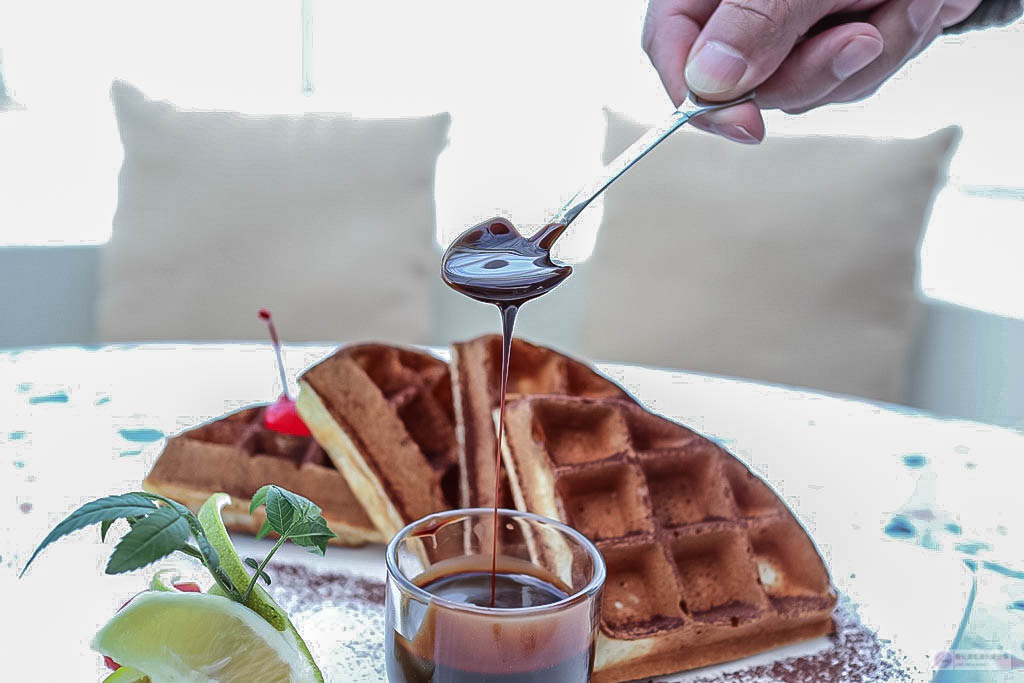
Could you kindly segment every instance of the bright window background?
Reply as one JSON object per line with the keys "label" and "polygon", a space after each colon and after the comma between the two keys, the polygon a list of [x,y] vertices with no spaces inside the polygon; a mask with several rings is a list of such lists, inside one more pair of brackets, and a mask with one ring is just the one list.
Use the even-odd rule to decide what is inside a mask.
{"label": "bright window background", "polygon": [[[301,95],[301,1],[243,2],[237,0],[157,2],[119,0],[111,2],[0,2],[0,40],[7,83],[24,110],[0,112],[0,244],[102,243],[109,237],[121,151],[109,99],[110,80],[123,77],[151,96],[186,106],[266,113],[345,111],[361,115],[407,115],[449,111],[453,114],[451,145],[440,161],[438,184],[439,239],[443,241],[476,220],[500,211],[523,223],[540,223],[598,166],[603,139],[603,105],[652,122],[668,113],[667,101],[638,43],[645,2],[592,3],[581,0],[522,0],[516,3],[391,1],[387,2],[313,2],[312,96]],[[1019,136],[1024,100],[1019,70],[1024,61],[1024,24],[943,39],[867,102],[817,111],[797,118],[769,112],[769,134],[831,134],[916,137],[955,122],[965,133],[952,167],[950,184],[937,201],[922,249],[921,288],[931,296],[1009,316],[1024,317],[1024,270],[1018,263],[1024,248],[1024,143]],[[596,236],[599,208],[577,227],[563,254],[577,261],[588,256]]]}

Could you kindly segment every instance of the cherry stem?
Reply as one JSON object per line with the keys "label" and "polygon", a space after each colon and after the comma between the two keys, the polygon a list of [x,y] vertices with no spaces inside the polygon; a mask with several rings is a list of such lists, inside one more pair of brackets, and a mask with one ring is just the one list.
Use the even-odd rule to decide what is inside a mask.
{"label": "cherry stem", "polygon": [[267,323],[268,328],[273,347],[276,355],[277,365],[279,372],[282,385],[282,394],[290,399],[288,382],[284,364],[280,341],[270,312],[266,309],[261,309],[258,313],[258,317]]}

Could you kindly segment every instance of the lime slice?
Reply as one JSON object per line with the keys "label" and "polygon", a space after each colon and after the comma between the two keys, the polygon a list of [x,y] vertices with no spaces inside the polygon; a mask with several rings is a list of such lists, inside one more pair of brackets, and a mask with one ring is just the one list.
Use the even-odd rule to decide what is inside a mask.
{"label": "lime slice", "polygon": [[130,667],[122,666],[104,679],[102,683],[150,683],[150,678],[143,673]]}
{"label": "lime slice", "polygon": [[[215,493],[208,498],[197,515],[210,543],[217,552],[220,559],[220,565],[240,593],[244,593],[251,579],[247,569],[235,550],[222,519],[221,512],[222,508],[231,502],[230,496],[225,493]],[[297,648],[307,659],[316,681],[322,683],[324,678],[316,665],[304,641],[288,618],[286,613],[258,583],[245,604],[292,641]],[[224,595],[218,584],[210,588],[210,593],[217,595]]]}
{"label": "lime slice", "polygon": [[[230,503],[230,497],[225,493],[215,493],[209,497],[199,510],[198,517],[210,543],[218,553],[221,567],[231,580],[237,590],[242,594],[246,590],[251,578],[244,564],[234,548],[221,516],[221,509]],[[286,612],[277,605],[265,590],[257,583],[245,605],[260,615],[279,630],[284,630],[288,620]]]}
{"label": "lime slice", "polygon": [[279,682],[315,680],[314,670],[305,656],[284,633],[278,631],[253,611],[230,599],[202,593],[149,592],[139,596],[119,612],[98,632],[93,642],[94,649],[124,665],[145,672],[154,681],[217,681],[221,683],[258,681]]}

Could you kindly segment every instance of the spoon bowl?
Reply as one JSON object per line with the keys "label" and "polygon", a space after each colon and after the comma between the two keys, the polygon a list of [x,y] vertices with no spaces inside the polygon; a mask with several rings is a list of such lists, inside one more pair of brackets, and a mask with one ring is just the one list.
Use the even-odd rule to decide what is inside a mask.
{"label": "spoon bowl", "polygon": [[530,238],[524,237],[507,219],[496,217],[465,230],[447,249],[442,259],[441,279],[452,288],[478,301],[501,305],[518,305],[542,295],[565,281],[572,272],[572,267],[552,260],[549,247],[565,229],[565,224],[550,224]]}

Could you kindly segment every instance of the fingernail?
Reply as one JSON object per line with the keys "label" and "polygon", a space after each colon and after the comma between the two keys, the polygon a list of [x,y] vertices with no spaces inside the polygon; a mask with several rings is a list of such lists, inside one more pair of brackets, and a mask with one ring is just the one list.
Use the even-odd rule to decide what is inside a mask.
{"label": "fingernail", "polygon": [[713,123],[709,126],[714,133],[727,138],[733,141],[745,144],[759,144],[760,140],[751,134],[745,127],[734,124],[715,124]]}
{"label": "fingernail", "polygon": [[845,80],[865,67],[877,58],[883,52],[883,44],[877,39],[866,36],[859,36],[850,40],[839,52],[833,60],[832,69],[835,76],[841,80]]}
{"label": "fingernail", "polygon": [[938,15],[943,5],[942,0],[912,0],[908,8],[909,21],[916,32],[920,33],[930,27],[932,23]]}
{"label": "fingernail", "polygon": [[685,78],[690,89],[705,94],[713,94],[728,91],[737,85],[747,70],[747,62],[740,53],[730,46],[714,41],[708,41],[700,49],[686,67]]}

